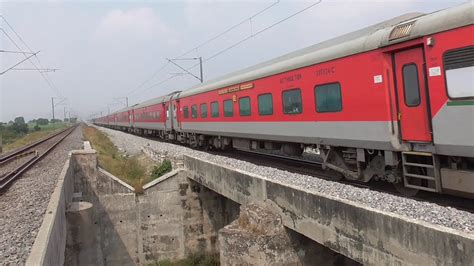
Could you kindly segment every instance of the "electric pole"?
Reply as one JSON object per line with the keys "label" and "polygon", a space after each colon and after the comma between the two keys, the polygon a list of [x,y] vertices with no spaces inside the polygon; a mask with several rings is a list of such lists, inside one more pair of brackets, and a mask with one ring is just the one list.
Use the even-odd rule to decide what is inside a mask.
{"label": "electric pole", "polygon": [[202,61],[202,57],[199,57],[200,69],[200,80],[202,84],[203,82],[203,70]]}
{"label": "electric pole", "polygon": [[[55,117],[55,106],[62,104],[62,103],[68,99],[61,97],[51,97],[52,114],[53,123],[54,123]],[[54,101],[55,99],[59,99],[60,101],[56,103]]]}
{"label": "electric pole", "polygon": [[54,121],[52,121],[54,124],[55,117],[54,102],[54,97],[51,97],[52,109],[52,120]]}
{"label": "electric pole", "polygon": [[[123,104],[125,104],[127,108],[129,105],[129,98],[127,97],[115,97],[112,99],[118,103]],[[125,103],[122,101],[125,100]]]}

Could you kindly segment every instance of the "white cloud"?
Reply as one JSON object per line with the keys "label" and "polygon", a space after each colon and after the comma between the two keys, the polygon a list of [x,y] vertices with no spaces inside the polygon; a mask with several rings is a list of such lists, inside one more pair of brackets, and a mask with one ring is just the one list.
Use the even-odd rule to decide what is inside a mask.
{"label": "white cloud", "polygon": [[151,39],[156,34],[167,34],[171,32],[167,25],[161,21],[161,19],[154,13],[153,9],[144,7],[140,8],[135,8],[127,10],[121,10],[117,9],[109,12],[102,18],[96,32],[96,37],[110,37],[116,35],[125,35],[147,39]]}

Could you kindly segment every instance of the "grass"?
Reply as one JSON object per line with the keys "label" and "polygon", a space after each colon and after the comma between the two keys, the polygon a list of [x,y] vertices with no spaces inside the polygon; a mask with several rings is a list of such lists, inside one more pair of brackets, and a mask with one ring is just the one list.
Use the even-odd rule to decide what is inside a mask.
{"label": "grass", "polygon": [[[64,128],[70,125],[69,123],[63,122],[57,122],[55,123],[50,123],[46,125],[39,125],[39,126],[41,129],[41,131],[45,130],[48,131],[55,130],[59,129]],[[36,123],[28,123],[29,130],[33,132],[35,125],[36,127]]]}
{"label": "grass", "polygon": [[25,135],[20,135],[14,140],[9,143],[7,143],[3,146],[3,150],[4,152],[16,149],[22,147],[22,146],[30,144],[43,138],[51,134],[56,131],[64,128],[70,125],[66,123],[53,123],[55,124],[51,124],[44,126],[40,126],[42,130],[38,131],[33,131],[34,124],[32,127],[29,125],[30,129],[30,133],[29,133]]}
{"label": "grass", "polygon": [[161,164],[162,165],[157,165],[153,167],[151,174],[151,177],[154,179],[159,177],[171,171],[172,170],[172,166],[171,161],[165,159]]}
{"label": "grass", "polygon": [[188,257],[182,260],[174,261],[167,260],[159,261],[155,263],[150,265],[151,266],[219,266],[220,264],[218,256],[213,255],[193,254]]}
{"label": "grass", "polygon": [[[143,193],[143,185],[160,176],[168,170],[171,171],[171,164],[163,166],[155,166],[154,162],[144,154],[130,157],[119,151],[112,141],[108,137],[107,135],[93,127],[87,126],[83,128],[83,134],[97,152],[99,166],[134,187],[136,193],[140,194]],[[153,174],[153,169],[160,169],[161,174],[157,173]]]}

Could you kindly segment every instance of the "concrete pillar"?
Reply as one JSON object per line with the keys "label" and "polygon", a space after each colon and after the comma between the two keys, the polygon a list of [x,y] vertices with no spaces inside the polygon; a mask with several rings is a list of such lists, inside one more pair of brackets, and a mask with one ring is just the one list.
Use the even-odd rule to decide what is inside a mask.
{"label": "concrete pillar", "polygon": [[97,194],[96,192],[97,188],[97,184],[98,172],[96,150],[82,150],[74,152],[72,157],[74,173],[75,176],[74,181],[74,192],[82,192],[83,198],[85,200],[91,202],[95,205]]}
{"label": "concrete pillar", "polygon": [[220,265],[301,265],[300,260],[296,251],[293,247],[291,240],[286,231],[283,225],[281,217],[264,205],[252,203],[246,206],[241,206],[241,209],[239,218],[219,231]]}
{"label": "concrete pillar", "polygon": [[93,218],[93,205],[88,202],[72,202],[68,207],[66,214],[68,233],[66,247],[66,252],[65,265],[97,265],[97,251],[96,230]]}

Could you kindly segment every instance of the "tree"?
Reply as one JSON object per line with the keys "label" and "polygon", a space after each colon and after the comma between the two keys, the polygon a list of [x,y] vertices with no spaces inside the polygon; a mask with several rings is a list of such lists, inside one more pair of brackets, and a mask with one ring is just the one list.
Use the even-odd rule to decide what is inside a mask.
{"label": "tree", "polygon": [[25,120],[24,117],[17,117],[14,119],[14,123],[20,125],[25,124]]}
{"label": "tree", "polygon": [[38,125],[47,125],[49,124],[49,120],[45,118],[39,118],[36,120]]}
{"label": "tree", "polygon": [[14,120],[13,124],[11,126],[12,129],[15,133],[20,134],[24,134],[28,133],[28,126],[25,122],[24,118],[22,117],[16,117]]}

